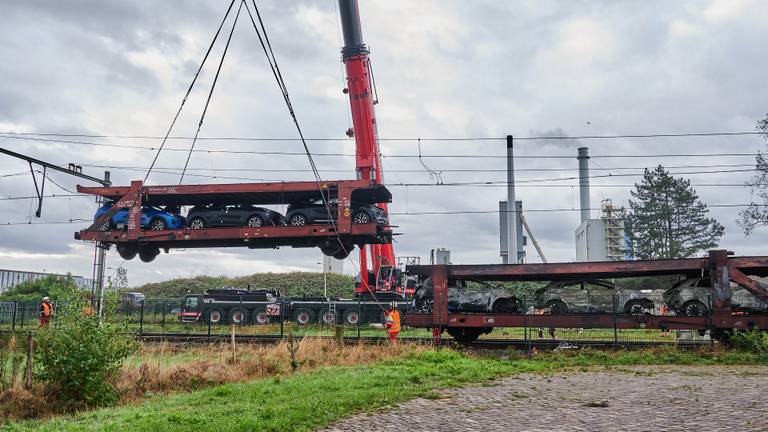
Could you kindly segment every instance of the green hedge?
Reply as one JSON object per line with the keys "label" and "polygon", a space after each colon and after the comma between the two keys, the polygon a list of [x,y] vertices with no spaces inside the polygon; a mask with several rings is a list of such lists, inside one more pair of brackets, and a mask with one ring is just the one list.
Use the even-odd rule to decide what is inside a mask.
{"label": "green hedge", "polygon": [[[190,291],[197,294],[209,289],[230,286],[241,288],[246,288],[250,285],[252,289],[262,288],[279,290],[284,296],[293,297],[322,297],[324,288],[323,273],[315,272],[292,272],[288,273],[259,273],[247,276],[231,278],[223,276],[200,276],[192,278],[183,278],[148,284],[130,290],[144,293],[148,298],[167,298],[180,297]],[[332,297],[352,297],[354,288],[354,278],[350,276],[327,273],[328,295]]]}

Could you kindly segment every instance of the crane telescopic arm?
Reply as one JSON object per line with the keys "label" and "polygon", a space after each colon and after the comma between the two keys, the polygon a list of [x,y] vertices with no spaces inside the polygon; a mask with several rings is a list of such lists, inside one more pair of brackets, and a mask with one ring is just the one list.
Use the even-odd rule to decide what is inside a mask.
{"label": "crane telescopic arm", "polygon": [[[383,183],[372,87],[371,68],[368,49],[363,41],[361,24],[357,0],[339,0],[339,8],[344,40],[344,46],[342,50],[342,59],[345,66],[347,86],[345,91],[349,96],[353,127],[347,134],[355,139],[356,151],[356,164],[357,178],[374,180],[378,185]],[[369,251],[362,247],[360,251],[361,286],[355,289],[358,294],[370,291],[375,288],[368,285],[368,272],[367,253],[370,251],[373,274],[379,275],[382,266],[395,266],[394,250],[391,244],[378,245],[369,245]],[[377,205],[387,212],[386,202]]]}

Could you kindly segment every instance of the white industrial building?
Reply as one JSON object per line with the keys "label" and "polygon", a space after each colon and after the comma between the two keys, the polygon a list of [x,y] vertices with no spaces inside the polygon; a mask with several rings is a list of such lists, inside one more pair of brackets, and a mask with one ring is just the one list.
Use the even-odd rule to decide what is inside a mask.
{"label": "white industrial building", "polygon": [[24,282],[39,280],[51,276],[62,278],[62,279],[70,277],[74,283],[79,289],[90,290],[93,285],[93,279],[80,276],[66,275],[38,272],[34,272],[14,270],[0,269],[0,293],[5,292]]}

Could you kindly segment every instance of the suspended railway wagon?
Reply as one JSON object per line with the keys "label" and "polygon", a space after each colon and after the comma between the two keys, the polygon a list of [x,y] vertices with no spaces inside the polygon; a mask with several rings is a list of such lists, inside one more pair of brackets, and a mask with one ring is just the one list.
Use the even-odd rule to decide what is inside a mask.
{"label": "suspended railway wagon", "polygon": [[[130,259],[138,255],[142,261],[151,262],[163,249],[166,253],[173,248],[235,247],[262,248],[276,248],[281,246],[302,247],[320,247],[324,254],[340,259],[346,258],[356,245],[391,243],[392,231],[386,223],[352,223],[353,204],[371,204],[391,202],[391,193],[384,187],[371,180],[336,180],[319,182],[282,182],[227,184],[148,186],[139,181],[132,181],[130,186],[104,187],[77,187],[78,192],[102,197],[114,203],[110,209],[99,216],[89,228],[75,233],[75,239],[98,242],[107,249],[113,244],[124,259]],[[322,198],[339,216],[329,223],[299,226],[215,227],[192,229],[186,226],[178,229],[144,230],[139,222],[143,206],[176,208],[214,203],[266,205],[282,205]],[[118,228],[105,228],[105,224],[117,211],[129,208],[126,223]]]}
{"label": "suspended railway wagon", "polygon": [[[731,283],[737,284],[747,290],[759,300],[768,303],[768,289],[749,276],[768,277],[768,256],[734,257],[727,250],[711,250],[706,258],[663,260],[534,264],[445,265],[408,266],[406,272],[412,276],[431,279],[433,290],[433,306],[430,312],[409,312],[404,317],[404,323],[409,326],[434,328],[436,340],[444,329],[455,338],[467,342],[492,331],[494,327],[532,327],[553,328],[676,329],[709,330],[714,339],[726,339],[732,330],[768,329],[768,314],[734,312],[731,307]],[[620,313],[553,313],[538,315],[518,313],[452,313],[448,311],[448,288],[450,280],[509,281],[572,281],[651,276],[678,275],[690,278],[710,277],[712,308],[705,316],[685,316]]]}

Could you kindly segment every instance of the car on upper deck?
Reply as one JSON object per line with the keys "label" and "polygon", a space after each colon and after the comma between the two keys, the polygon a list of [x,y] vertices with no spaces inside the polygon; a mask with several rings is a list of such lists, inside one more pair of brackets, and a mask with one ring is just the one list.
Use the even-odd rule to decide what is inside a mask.
{"label": "car on upper deck", "polygon": [[252,227],[271,226],[281,226],[286,225],[286,220],[284,216],[276,211],[250,204],[239,203],[235,204],[211,203],[194,207],[187,213],[187,219],[189,222],[189,227],[193,229],[199,229],[213,227],[221,227],[244,226]]}
{"label": "car on upper deck", "polygon": [[[316,224],[336,222],[338,219],[338,200],[333,198],[328,201],[328,208],[322,198],[313,198],[294,203],[289,205],[286,217],[289,225],[294,226],[303,226],[311,224]],[[388,221],[384,210],[372,204],[368,204],[358,203],[353,201],[351,207],[351,216],[353,224],[359,224],[376,223],[380,225],[386,225]]]}

